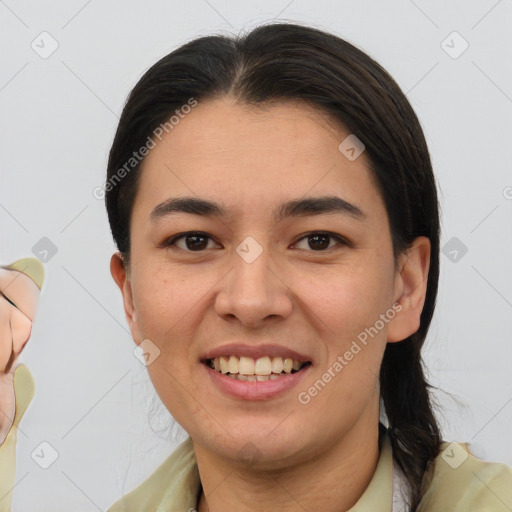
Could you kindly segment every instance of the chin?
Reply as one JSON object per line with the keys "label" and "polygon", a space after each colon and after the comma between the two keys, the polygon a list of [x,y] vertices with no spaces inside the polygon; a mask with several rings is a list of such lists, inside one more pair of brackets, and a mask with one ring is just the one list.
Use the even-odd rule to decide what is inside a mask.
{"label": "chin", "polygon": [[307,445],[307,440],[313,437],[297,425],[284,425],[285,414],[281,417],[252,419],[245,421],[240,420],[224,424],[223,428],[217,424],[206,431],[197,432],[197,428],[190,434],[194,442],[201,444],[203,448],[223,458],[231,460],[235,463],[250,464],[253,469],[263,470],[267,471],[290,466],[300,462],[307,452],[316,453],[315,447]]}

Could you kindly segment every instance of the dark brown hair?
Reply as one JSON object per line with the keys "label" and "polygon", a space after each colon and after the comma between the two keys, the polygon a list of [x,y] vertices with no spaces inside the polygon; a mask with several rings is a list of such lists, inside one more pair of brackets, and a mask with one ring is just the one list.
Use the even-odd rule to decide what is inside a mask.
{"label": "dark brown hair", "polygon": [[380,374],[381,397],[389,423],[394,460],[403,471],[409,484],[410,510],[415,512],[421,499],[422,481],[427,467],[439,453],[441,440],[429,393],[430,386],[424,375],[421,351],[433,315],[437,293],[439,270],[439,217],[436,185],[428,149],[419,121],[407,99],[391,76],[371,57],[342,38],[314,28],[294,24],[280,23],[259,26],[246,34],[235,37],[215,35],[196,39],[180,47],[153,65],[142,77],[130,94],[121,116],[108,161],[106,204],[113,236],[121,253],[128,260],[130,248],[130,218],[136,192],[140,164],[135,165],[119,180],[113,181],[135,150],[144,145],[157,127],[168,121],[170,116],[193,98],[198,102],[229,95],[243,104],[255,106],[290,100],[302,100],[337,119],[362,141],[387,209],[395,258],[405,250],[418,235],[430,238],[431,255],[425,302],[418,331],[400,343],[387,343]]}

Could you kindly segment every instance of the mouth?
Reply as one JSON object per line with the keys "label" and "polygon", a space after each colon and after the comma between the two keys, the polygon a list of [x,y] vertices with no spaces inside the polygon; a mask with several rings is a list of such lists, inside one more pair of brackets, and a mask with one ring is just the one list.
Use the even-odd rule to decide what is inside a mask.
{"label": "mouth", "polygon": [[209,368],[220,374],[223,374],[230,378],[242,381],[260,382],[281,379],[289,375],[297,373],[301,371],[312,364],[311,361],[305,361],[277,356],[264,356],[256,358],[246,356],[226,355],[204,359],[202,362]]}

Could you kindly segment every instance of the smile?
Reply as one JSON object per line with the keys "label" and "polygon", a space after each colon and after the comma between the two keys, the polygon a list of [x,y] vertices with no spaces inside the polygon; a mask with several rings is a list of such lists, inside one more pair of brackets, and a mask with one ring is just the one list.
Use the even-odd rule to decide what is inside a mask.
{"label": "smile", "polygon": [[280,379],[287,375],[298,372],[303,368],[310,365],[311,361],[301,361],[289,358],[265,356],[257,358],[243,356],[228,355],[207,359],[204,363],[218,373],[224,374],[228,377],[242,381],[256,381],[260,382],[264,381]]}

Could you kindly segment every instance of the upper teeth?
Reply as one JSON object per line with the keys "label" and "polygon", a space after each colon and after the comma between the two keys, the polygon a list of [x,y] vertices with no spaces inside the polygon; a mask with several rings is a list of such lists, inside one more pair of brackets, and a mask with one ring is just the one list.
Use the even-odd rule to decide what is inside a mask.
{"label": "upper teeth", "polygon": [[290,358],[272,357],[267,356],[255,359],[250,357],[230,355],[232,356],[224,356],[216,357],[212,360],[210,360],[210,364],[215,370],[225,374],[229,373],[232,374],[257,375],[263,376],[272,374],[273,373],[278,374],[284,372],[290,374],[292,370],[299,370],[302,363],[296,360]]}

